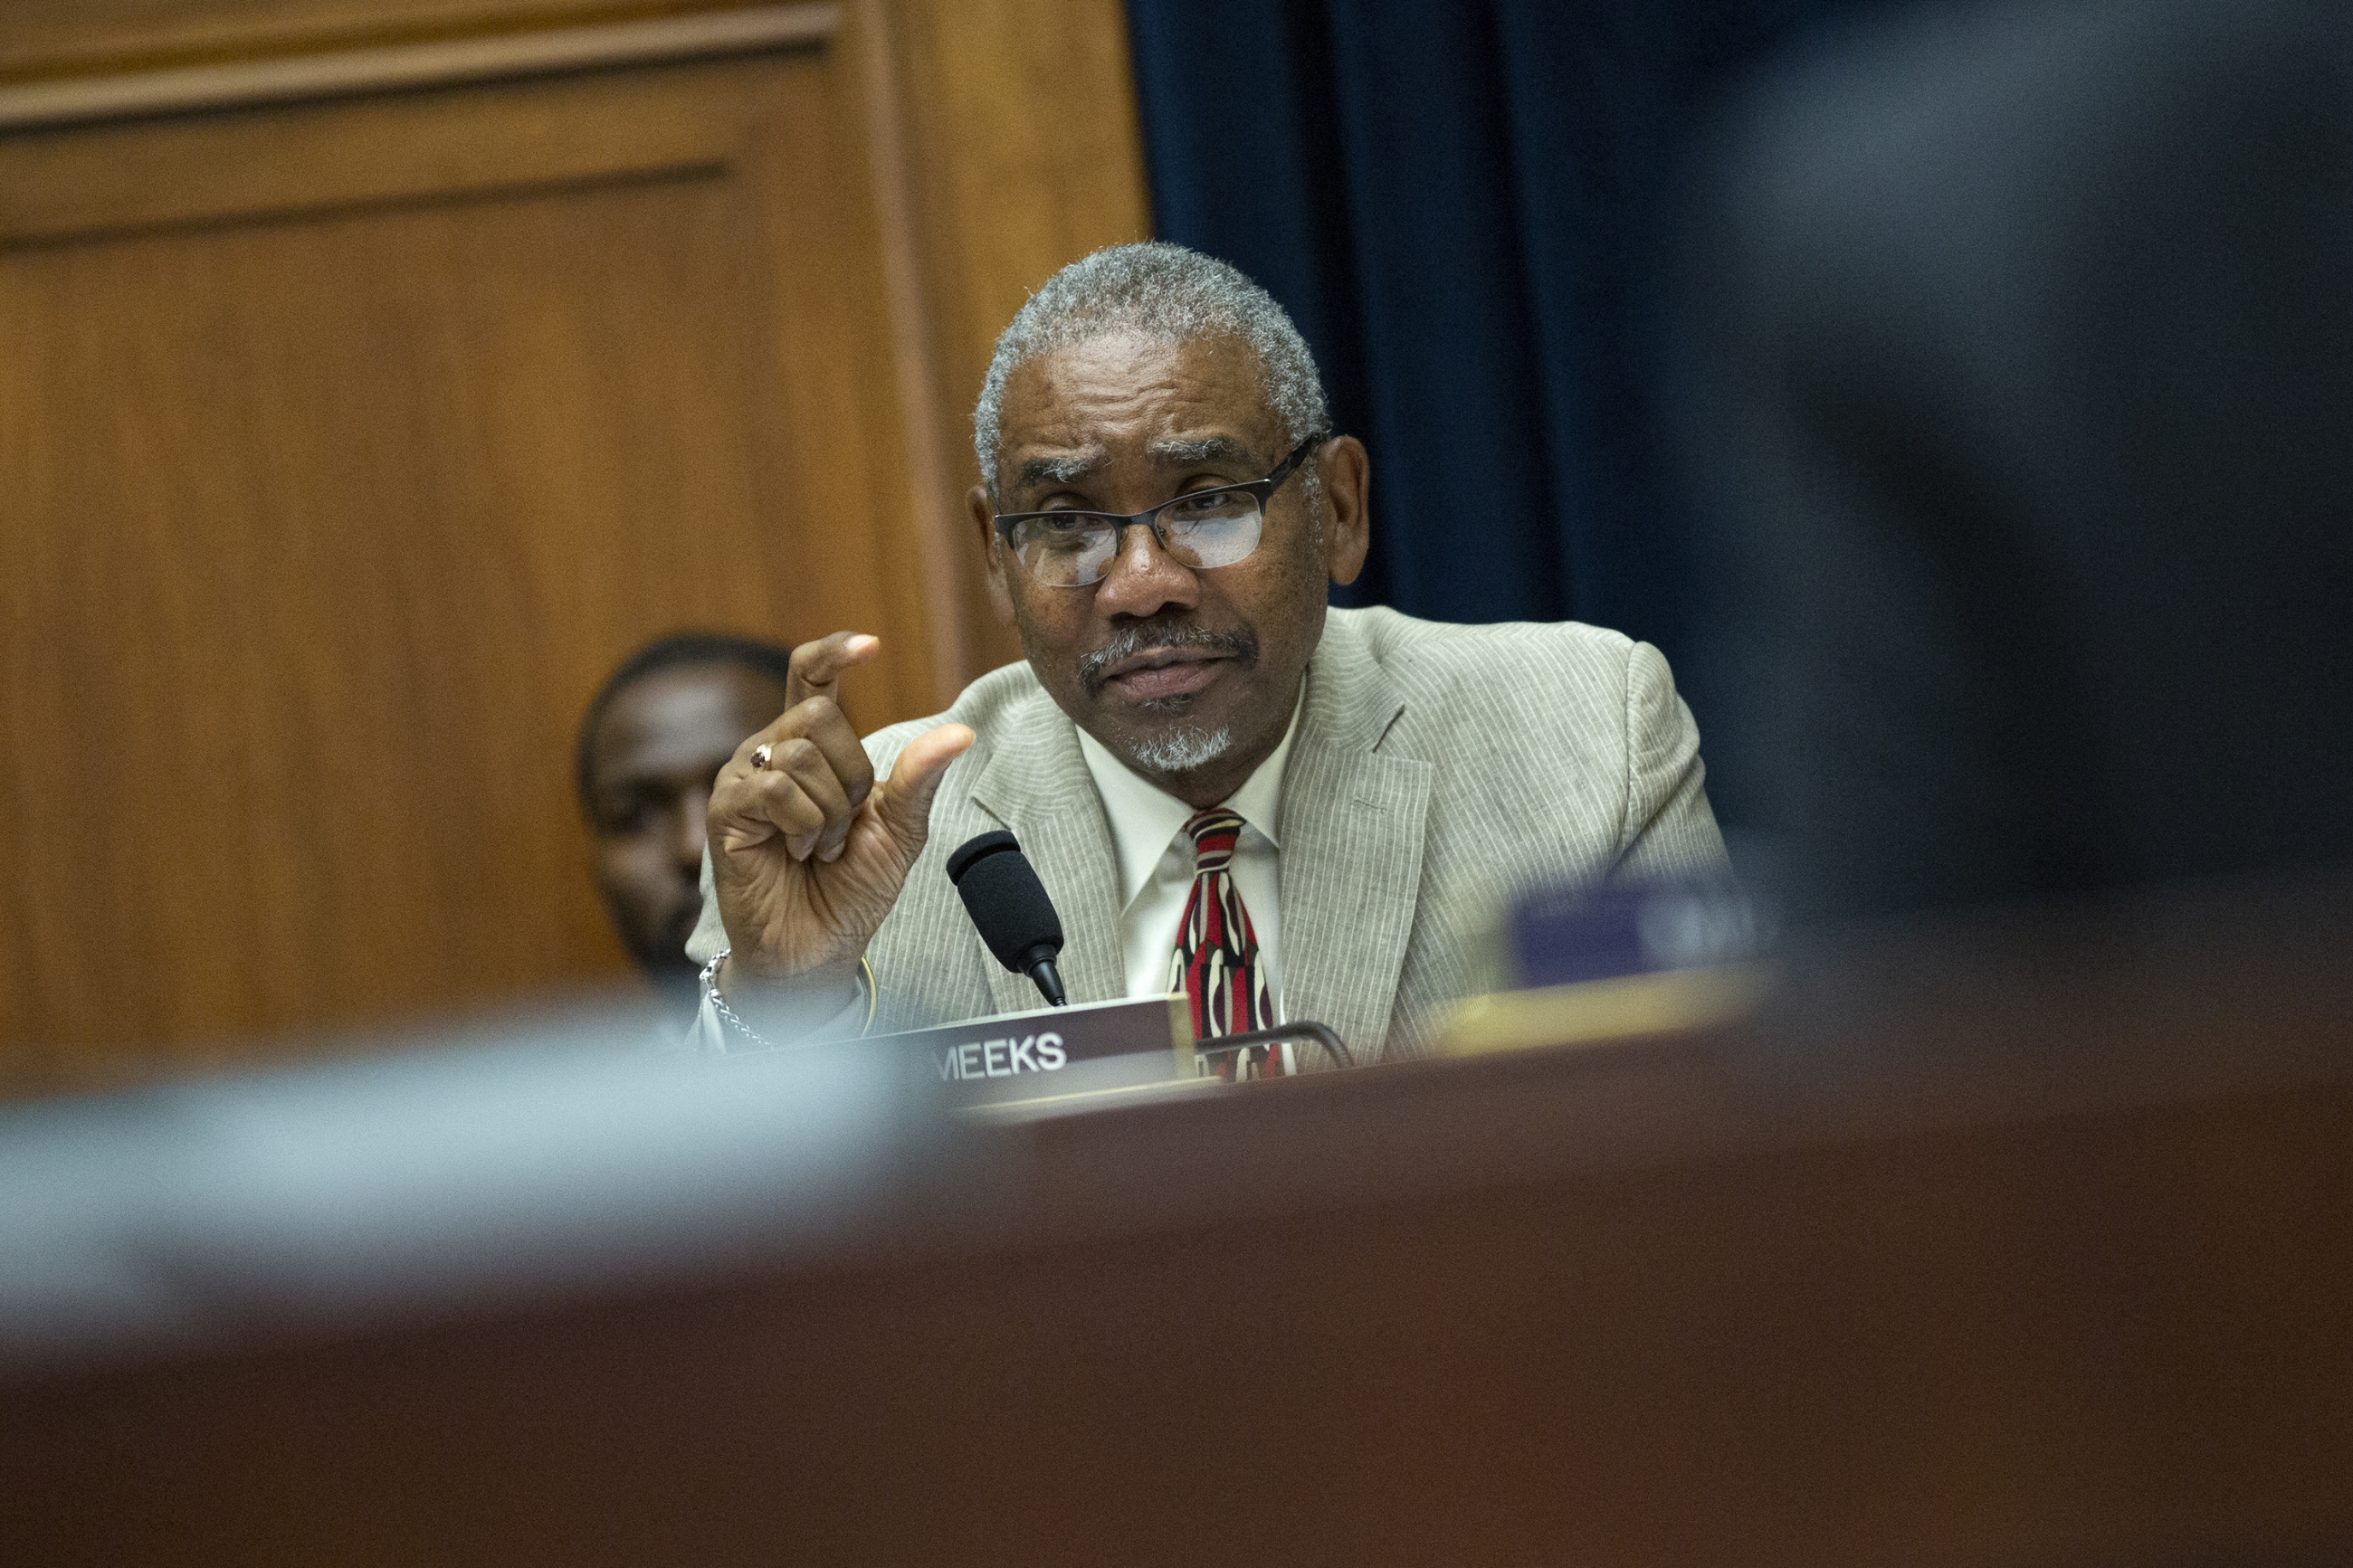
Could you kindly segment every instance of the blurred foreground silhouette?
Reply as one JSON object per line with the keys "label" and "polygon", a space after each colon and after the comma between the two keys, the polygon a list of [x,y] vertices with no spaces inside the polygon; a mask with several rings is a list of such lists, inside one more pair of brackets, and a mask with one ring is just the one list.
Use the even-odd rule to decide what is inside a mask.
{"label": "blurred foreground silhouette", "polygon": [[1710,768],[1740,820],[1762,830],[1791,913],[1802,923],[2025,900],[2353,859],[2353,10],[2329,0],[2193,0],[2058,5],[1917,11],[1839,53],[1784,71],[1734,115],[1700,205],[1691,339],[1703,369],[1694,445],[1714,503],[1703,563]]}

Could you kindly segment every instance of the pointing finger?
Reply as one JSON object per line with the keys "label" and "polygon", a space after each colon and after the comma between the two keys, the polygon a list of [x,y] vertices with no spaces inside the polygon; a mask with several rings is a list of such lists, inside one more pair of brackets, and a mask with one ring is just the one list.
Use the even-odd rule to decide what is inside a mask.
{"label": "pointing finger", "polygon": [[788,710],[815,696],[832,697],[839,679],[846,670],[867,660],[880,646],[879,639],[868,634],[842,631],[797,647],[791,655],[786,689]]}

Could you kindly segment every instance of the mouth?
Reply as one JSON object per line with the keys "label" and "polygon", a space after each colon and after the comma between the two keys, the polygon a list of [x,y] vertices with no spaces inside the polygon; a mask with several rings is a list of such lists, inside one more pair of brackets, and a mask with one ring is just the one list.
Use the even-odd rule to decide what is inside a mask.
{"label": "mouth", "polygon": [[1165,703],[1181,708],[1188,700],[1214,683],[1229,662],[1247,669],[1256,667],[1258,642],[1250,628],[1212,629],[1181,622],[1134,623],[1116,630],[1103,646],[1079,661],[1078,677],[1088,696],[1098,700],[1112,692],[1125,701],[1156,707]]}
{"label": "mouth", "polygon": [[1223,652],[1198,647],[1165,647],[1146,650],[1113,665],[1103,674],[1103,683],[1132,701],[1151,702],[1195,694],[1209,684],[1219,672],[1217,668],[1232,656]]}

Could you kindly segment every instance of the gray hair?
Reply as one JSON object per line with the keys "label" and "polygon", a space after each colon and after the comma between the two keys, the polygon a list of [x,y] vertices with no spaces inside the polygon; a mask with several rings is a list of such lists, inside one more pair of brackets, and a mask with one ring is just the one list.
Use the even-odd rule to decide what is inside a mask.
{"label": "gray hair", "polygon": [[[1107,247],[1064,267],[1024,303],[998,339],[974,416],[975,447],[984,480],[994,496],[1001,448],[1000,409],[1006,382],[1014,370],[1034,357],[1116,331],[1132,331],[1173,345],[1227,334],[1239,338],[1257,353],[1267,402],[1282,420],[1293,446],[1328,426],[1324,393],[1311,353],[1288,314],[1266,291],[1232,266],[1174,243],[1154,241]],[[1318,494],[1312,460],[1303,477],[1314,511]]]}

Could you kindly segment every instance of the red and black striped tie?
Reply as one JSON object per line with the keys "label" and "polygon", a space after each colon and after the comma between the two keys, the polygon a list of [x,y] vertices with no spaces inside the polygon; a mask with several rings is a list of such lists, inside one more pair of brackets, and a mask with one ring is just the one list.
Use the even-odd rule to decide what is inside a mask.
{"label": "red and black striped tie", "polygon": [[[1171,968],[1170,990],[1182,990],[1189,999],[1197,1039],[1270,1028],[1274,1021],[1254,929],[1228,868],[1244,821],[1229,809],[1215,808],[1198,813],[1184,826],[1195,847],[1196,874],[1178,933]],[[1262,1048],[1242,1053],[1252,1059],[1220,1069],[1219,1076],[1261,1077],[1280,1074],[1282,1058]]]}

